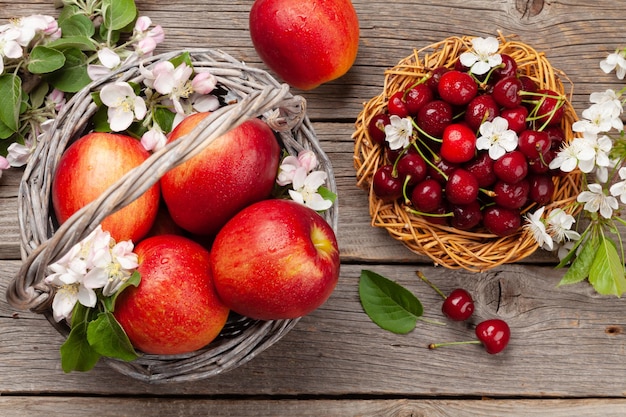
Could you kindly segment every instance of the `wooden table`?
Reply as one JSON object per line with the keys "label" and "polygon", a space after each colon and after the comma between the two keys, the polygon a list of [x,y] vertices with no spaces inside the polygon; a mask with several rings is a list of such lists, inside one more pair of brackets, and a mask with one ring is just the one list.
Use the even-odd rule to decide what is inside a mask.
{"label": "wooden table", "polygon": [[[604,75],[597,64],[607,53],[624,46],[624,2],[611,0],[545,2],[540,0],[468,1],[402,1],[354,0],[362,31],[358,58],[352,70],[340,80],[303,94],[309,102],[309,116],[335,168],[340,200],[339,239],[342,255],[341,279],[337,289],[325,305],[302,320],[288,335],[250,362],[230,372],[200,382],[152,385],[126,378],[102,364],[90,373],[63,374],[58,356],[61,337],[42,316],[13,309],[0,300],[0,416],[139,416],[205,415],[222,416],[476,416],[596,416],[626,415],[626,301],[597,296],[587,284],[556,288],[562,272],[552,269],[554,259],[541,252],[520,264],[503,266],[481,274],[434,268],[425,258],[416,256],[379,229],[371,228],[365,193],[355,186],[351,135],[355,119],[364,102],[381,91],[384,70],[416,49],[453,35],[495,36],[498,32],[520,35],[522,40],[545,52],[555,67],[565,70],[575,85],[573,103],[579,113],[586,107],[589,93],[622,86],[613,75]],[[470,324],[451,324],[445,327],[421,324],[409,335],[395,335],[381,330],[368,319],[360,305],[356,286],[362,269],[368,268],[399,282],[416,293],[426,307],[426,317],[439,318],[440,297],[414,276],[419,268],[445,292],[460,285],[474,293],[477,303],[475,321],[496,316],[508,320],[513,331],[508,350],[492,357],[477,346],[455,347],[430,351],[426,347],[429,342],[461,339],[471,335]],[[159,52],[194,46],[221,49],[253,66],[264,68],[253,48],[246,27],[252,1],[136,0],[140,11],[165,28],[166,39]],[[20,265],[16,197],[21,171],[7,171],[0,180],[0,291],[2,295]],[[51,0],[0,0],[0,24],[9,18],[36,13],[57,15]]]}

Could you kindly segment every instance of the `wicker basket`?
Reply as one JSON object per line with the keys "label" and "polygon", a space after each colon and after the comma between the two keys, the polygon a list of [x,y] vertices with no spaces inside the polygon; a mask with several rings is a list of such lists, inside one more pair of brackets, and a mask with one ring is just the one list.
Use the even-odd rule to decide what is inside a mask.
{"label": "wicker basket", "polygon": [[[364,108],[357,118],[354,135],[354,162],[358,185],[369,193],[369,208],[373,226],[386,229],[391,236],[400,241],[413,252],[427,256],[437,264],[453,269],[464,269],[477,272],[486,270],[502,264],[518,261],[532,254],[538,247],[530,232],[524,229],[512,235],[501,238],[482,229],[470,232],[431,223],[426,219],[407,211],[402,201],[384,202],[372,192],[372,178],[378,167],[388,162],[382,147],[370,139],[367,127],[372,117],[385,111],[389,97],[398,91],[404,90],[425,76],[433,69],[439,67],[453,68],[459,55],[472,47],[470,37],[452,37],[424,48],[403,59],[394,67],[385,72],[384,91],[364,104]],[[518,72],[532,78],[540,88],[550,89],[561,94],[565,94],[564,87],[558,75],[565,76],[553,68],[543,54],[520,42],[501,37],[499,53],[509,54],[518,63]],[[571,204],[579,193],[581,184],[579,171],[552,179],[555,183],[555,192],[551,203],[546,207],[546,211],[559,207],[570,213],[575,209]],[[562,126],[568,142],[574,136],[570,128],[577,117],[570,102],[566,99]]]}
{"label": "wicker basket", "polygon": [[[113,79],[138,82],[142,80],[138,65],[131,65],[91,84],[72,98],[56,120],[50,135],[40,142],[24,173],[19,192],[19,217],[21,232],[22,267],[7,291],[7,299],[15,307],[42,313],[59,332],[66,336],[70,330],[65,322],[56,323],[51,314],[52,289],[43,282],[48,265],[57,259],[90,233],[105,217],[128,204],[141,195],[167,171],[197,154],[219,136],[249,118],[261,116],[277,132],[284,150],[293,155],[304,149],[310,149],[317,155],[321,169],[328,174],[328,189],[337,192],[331,163],[320,147],[311,124],[305,112],[305,101],[301,96],[292,96],[287,85],[281,85],[265,71],[249,67],[220,51],[208,50],[189,50],[194,68],[209,71],[217,77],[219,86],[244,98],[236,104],[225,106],[203,119],[184,141],[175,141],[153,155],[143,164],[132,171],[95,201],[58,226],[50,209],[51,181],[61,155],[70,142],[89,131],[89,119],[97,109],[91,94]],[[145,355],[132,362],[105,358],[107,363],[122,374],[153,383],[197,380],[210,377],[240,366],[279,340],[297,323],[298,319],[269,321],[254,320],[233,314],[219,336],[205,348],[186,355]],[[153,57],[142,63],[146,66],[181,55],[182,50]],[[323,215],[328,223],[337,231],[337,203]]]}

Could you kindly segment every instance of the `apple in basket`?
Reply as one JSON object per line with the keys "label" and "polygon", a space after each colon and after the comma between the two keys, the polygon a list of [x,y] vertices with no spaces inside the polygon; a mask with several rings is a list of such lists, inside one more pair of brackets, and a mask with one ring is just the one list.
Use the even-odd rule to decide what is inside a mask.
{"label": "apple in basket", "polygon": [[249,25],[252,42],[258,54],[266,65],[291,86],[305,90],[309,90],[343,75],[351,68],[357,56],[359,37],[359,23],[357,15],[350,0],[256,0],[251,9],[249,17]]}
{"label": "apple in basket", "polygon": [[216,290],[222,300],[231,310],[248,317],[265,320],[297,318],[308,314],[326,301],[337,284],[340,266],[338,245],[333,229],[317,212],[297,202],[280,199],[269,199],[248,206],[233,217],[218,233],[211,250],[211,266]]}
{"label": "apple in basket", "polygon": [[[52,205],[58,221],[62,224],[77,211],[99,197],[106,190],[128,172],[145,161],[150,156],[138,140],[126,135],[106,133],[89,133],[71,144],[63,153],[53,177],[51,192]],[[105,218],[101,223],[103,230],[110,232],[112,237],[118,241],[131,239],[136,242],[146,235],[154,223],[158,211],[160,198],[159,184],[155,184],[134,202]]]}
{"label": "apple in basket", "polygon": [[117,299],[114,315],[127,334],[133,346],[145,353],[156,354],[178,354],[192,352],[209,344],[220,332],[227,321],[229,310],[218,298],[213,285],[209,264],[209,252],[203,247],[187,238],[176,235],[160,235],[144,239],[134,248],[138,256],[139,265],[137,270],[141,276],[141,281],[138,287],[128,287]]}
{"label": "apple in basket", "polygon": [[[273,131],[260,119],[253,118],[220,136],[198,155],[167,172],[160,180],[163,198],[171,216],[175,223],[192,234],[214,236],[221,227],[236,213],[248,205],[269,197],[273,189],[280,159],[280,147]],[[172,142],[190,132],[209,113],[196,113],[185,118],[169,135],[168,141]]]}

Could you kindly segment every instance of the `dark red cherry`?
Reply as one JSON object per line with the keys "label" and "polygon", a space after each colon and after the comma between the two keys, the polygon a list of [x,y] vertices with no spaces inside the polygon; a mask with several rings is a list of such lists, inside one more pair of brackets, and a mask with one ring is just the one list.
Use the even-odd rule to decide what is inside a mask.
{"label": "dark red cherry", "polygon": [[538,89],[537,83],[531,78],[527,76],[523,75],[525,76],[520,76],[518,77],[522,84],[523,90],[523,91],[528,92],[536,92]]}
{"label": "dark red cherry", "polygon": [[496,116],[500,115],[499,107],[491,95],[487,94],[476,96],[476,97],[469,102],[466,108],[464,116],[464,120],[472,130],[477,131],[482,123],[486,121],[492,121]]}
{"label": "dark red cherry", "polygon": [[455,123],[449,125],[444,129],[440,151],[441,157],[452,163],[463,163],[469,161],[475,156],[476,150],[476,136],[473,130],[467,126],[462,124]]}
{"label": "dark red cherry", "polygon": [[405,118],[409,115],[409,111],[405,102],[404,101],[404,92],[398,91],[392,95],[389,99],[387,106],[388,112],[391,115],[396,115],[401,118]]}
{"label": "dark red cherry", "polygon": [[495,194],[494,199],[495,203],[503,207],[511,209],[518,209],[524,206],[528,200],[530,185],[527,179],[523,179],[515,184],[511,184],[503,181],[499,181],[495,183],[493,190]]}
{"label": "dark red cherry", "polygon": [[506,108],[501,111],[500,116],[507,120],[509,129],[514,131],[518,134],[527,129],[528,124],[527,121],[528,113],[528,109],[521,105],[513,108]]}
{"label": "dark red cherry", "polygon": [[483,213],[483,224],[489,232],[499,236],[508,236],[518,231],[521,226],[521,216],[519,210],[513,209],[509,209],[495,205],[484,208]]}
{"label": "dark red cherry", "polygon": [[521,151],[515,150],[505,154],[494,162],[494,174],[501,180],[512,184],[520,181],[525,178],[528,172],[528,166],[527,159]]}
{"label": "dark red cherry", "polygon": [[534,174],[529,176],[529,182],[530,186],[529,195],[530,200],[541,206],[545,205],[551,202],[555,187],[551,175],[545,174]]}
{"label": "dark red cherry", "polygon": [[543,131],[547,133],[550,138],[551,146],[552,149],[560,150],[562,145],[565,140],[565,134],[563,130],[560,126],[547,126]]}
{"label": "dark red cherry", "polygon": [[480,204],[476,199],[476,201],[463,205],[456,205],[452,206],[452,210],[453,216],[451,222],[451,226],[461,230],[470,230],[477,226],[482,221],[482,213]]}
{"label": "dark red cherry", "polygon": [[440,79],[442,75],[450,70],[445,67],[437,67],[431,71],[430,76],[425,83],[431,90],[434,94],[438,94],[438,86]]}
{"label": "dark red cherry", "polygon": [[405,92],[404,99],[407,108],[410,115],[417,115],[420,109],[426,104],[434,99],[434,95],[433,92],[426,84],[422,83],[423,84],[418,84],[410,88]]}
{"label": "dark red cherry", "polygon": [[452,320],[459,321],[463,321],[469,319],[472,315],[474,311],[474,302],[470,294],[465,289],[457,288],[452,291],[445,299],[442,305],[442,311],[445,316]]}
{"label": "dark red cherry", "polygon": [[382,113],[373,116],[368,124],[368,133],[370,138],[375,144],[382,145],[385,143],[386,134],[385,133],[385,126],[390,123],[389,119],[389,115]]}
{"label": "dark red cherry", "polygon": [[442,207],[443,199],[443,191],[440,183],[432,179],[425,179],[417,184],[413,189],[411,196],[411,202],[417,211],[425,213],[431,213],[435,212]]}
{"label": "dark red cherry", "polygon": [[515,77],[517,74],[517,63],[510,55],[506,54],[500,54],[502,59],[502,63],[500,67],[497,67],[494,71],[494,76],[498,79],[509,77]]}
{"label": "dark red cherry", "polygon": [[536,115],[538,118],[535,122],[537,126],[544,126],[542,125],[552,126],[559,125],[563,117],[564,111],[564,98],[554,91],[547,89],[539,89],[536,94],[540,95]]}
{"label": "dark red cherry", "polygon": [[549,149],[545,154],[540,156],[536,158],[528,159],[529,173],[533,173],[537,174],[548,173],[550,170],[549,165],[552,160],[556,157],[557,150],[553,149]]}
{"label": "dark red cherry", "polygon": [[516,77],[506,77],[497,81],[493,88],[492,95],[495,101],[501,106],[508,108],[513,108],[519,106],[522,102],[522,97],[520,93],[523,89],[521,81]]}
{"label": "dark red cherry", "polygon": [[483,345],[487,353],[492,354],[497,354],[506,348],[510,339],[510,328],[506,322],[500,319],[490,319],[482,322],[477,325],[475,331],[476,336]]}
{"label": "dark red cherry", "polygon": [[445,194],[448,201],[453,204],[468,204],[477,200],[479,190],[478,183],[475,177],[469,172],[462,168],[458,168],[453,171],[445,185]]}
{"label": "dark red cherry", "polygon": [[434,137],[440,138],[446,126],[452,123],[453,110],[450,104],[441,100],[433,100],[422,107],[418,113],[417,118],[417,124],[427,134]]}
{"label": "dark red cherry", "polygon": [[475,158],[462,166],[473,175],[477,180],[480,188],[486,188],[493,184],[497,179],[497,178],[493,170],[493,160],[486,151],[482,151],[477,154]]}
{"label": "dark red cherry", "polygon": [[518,134],[518,149],[529,159],[539,158],[541,155],[545,155],[551,147],[551,141],[547,132],[527,129]]}
{"label": "dark red cherry", "polygon": [[402,196],[403,183],[400,177],[393,175],[393,166],[389,164],[381,166],[374,174],[372,187],[374,192],[377,197],[386,202],[394,201]]}
{"label": "dark red cherry", "polygon": [[397,169],[398,173],[401,178],[409,178],[408,185],[412,186],[426,178],[428,171],[428,165],[420,154],[416,152],[408,152],[399,158],[397,165]]}
{"label": "dark red cherry", "polygon": [[440,158],[434,162],[434,167],[429,164],[428,171],[428,176],[433,179],[437,181],[441,184],[446,184],[447,178],[453,171],[459,167],[459,165],[448,161],[444,159]]}
{"label": "dark red cherry", "polygon": [[470,102],[476,95],[478,91],[478,86],[475,80],[468,73],[454,70],[444,73],[440,78],[438,88],[438,92],[441,99],[455,106],[463,106]]}

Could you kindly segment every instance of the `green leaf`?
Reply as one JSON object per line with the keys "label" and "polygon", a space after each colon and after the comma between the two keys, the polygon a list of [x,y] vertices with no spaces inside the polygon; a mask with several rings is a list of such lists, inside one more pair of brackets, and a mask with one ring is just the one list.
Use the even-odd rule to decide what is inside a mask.
{"label": "green leaf", "polygon": [[48,80],[54,87],[64,92],[74,93],[90,83],[91,81],[87,73],[87,58],[85,54],[78,49],[74,48],[68,48],[64,53],[66,60],[63,68],[49,75]]}
{"label": "green leaf", "polygon": [[573,284],[580,282],[587,278],[599,246],[599,241],[594,238],[590,238],[584,243],[578,255],[557,286]]}
{"label": "green leaf", "polygon": [[49,85],[45,82],[40,82],[34,90],[30,92],[30,104],[31,108],[38,108],[42,107],[45,101],[46,96],[49,90]]}
{"label": "green leaf", "polygon": [[96,364],[101,356],[92,348],[87,339],[87,328],[92,314],[91,310],[77,303],[72,314],[72,328],[66,340],[60,348],[62,370],[67,373],[74,371],[78,371],[85,372],[91,370]]}
{"label": "green leaf", "polygon": [[598,249],[589,273],[589,281],[597,292],[604,295],[614,295],[620,298],[626,288],[626,282],[624,266],[620,259],[615,243],[610,239],[603,236]]}
{"label": "green leaf", "polygon": [[74,14],[62,20],[59,25],[62,31],[62,38],[81,37],[92,38],[95,33],[95,26],[90,18],[81,14]]}
{"label": "green leaf", "polygon": [[[12,136],[15,132],[10,129],[0,120],[0,139],[6,139]],[[7,147],[9,146],[7,145],[6,145]]]}
{"label": "green leaf", "polygon": [[132,22],[134,21],[137,15],[137,9],[134,0],[103,0],[102,5],[104,21],[103,23],[105,27],[111,30],[119,30],[124,28]]}
{"label": "green leaf", "polygon": [[192,64],[191,56],[189,52],[183,52],[183,53],[169,60],[174,65],[174,67],[177,67],[183,63],[187,64],[187,66],[192,67],[193,67],[193,62]]}
{"label": "green leaf", "polygon": [[104,312],[99,314],[97,319],[89,323],[87,331],[87,339],[92,348],[102,356],[117,358],[127,361],[133,360],[140,357],[134,349],[128,337],[111,312]]}
{"label": "green leaf", "polygon": [[50,73],[63,67],[65,63],[65,55],[60,51],[44,46],[35,46],[31,52],[27,67],[30,72],[36,74],[41,74]]}
{"label": "green leaf", "polygon": [[82,36],[70,36],[57,39],[46,44],[47,47],[56,49],[61,51],[69,48],[73,48],[78,49],[82,51],[96,51],[96,47],[90,37]]}
{"label": "green leaf", "polygon": [[323,186],[319,187],[318,192],[325,200],[328,200],[334,203],[336,201],[337,197],[336,193],[333,192],[327,188]]}
{"label": "green leaf", "polygon": [[114,312],[115,308],[115,304],[119,296],[123,291],[132,286],[134,287],[138,287],[141,281],[141,277],[138,271],[134,271],[131,275],[126,282],[124,282],[113,296],[109,297],[105,300],[105,304],[108,312]]}
{"label": "green leaf", "polygon": [[19,120],[20,108],[22,100],[22,84],[21,80],[17,75],[11,74],[5,74],[0,76],[0,96],[2,99],[0,102],[0,121],[9,129],[13,132],[18,132]]}
{"label": "green leaf", "polygon": [[156,122],[163,132],[171,132],[174,120],[176,114],[167,108],[162,106],[159,106],[154,110],[153,115],[154,121]]}
{"label": "green leaf", "polygon": [[399,334],[405,334],[411,331],[415,328],[418,318],[422,316],[423,312],[423,308],[420,302],[410,291],[398,284],[376,273],[364,269],[361,273],[359,284],[359,294],[361,303],[364,310],[371,320],[383,329]]}

